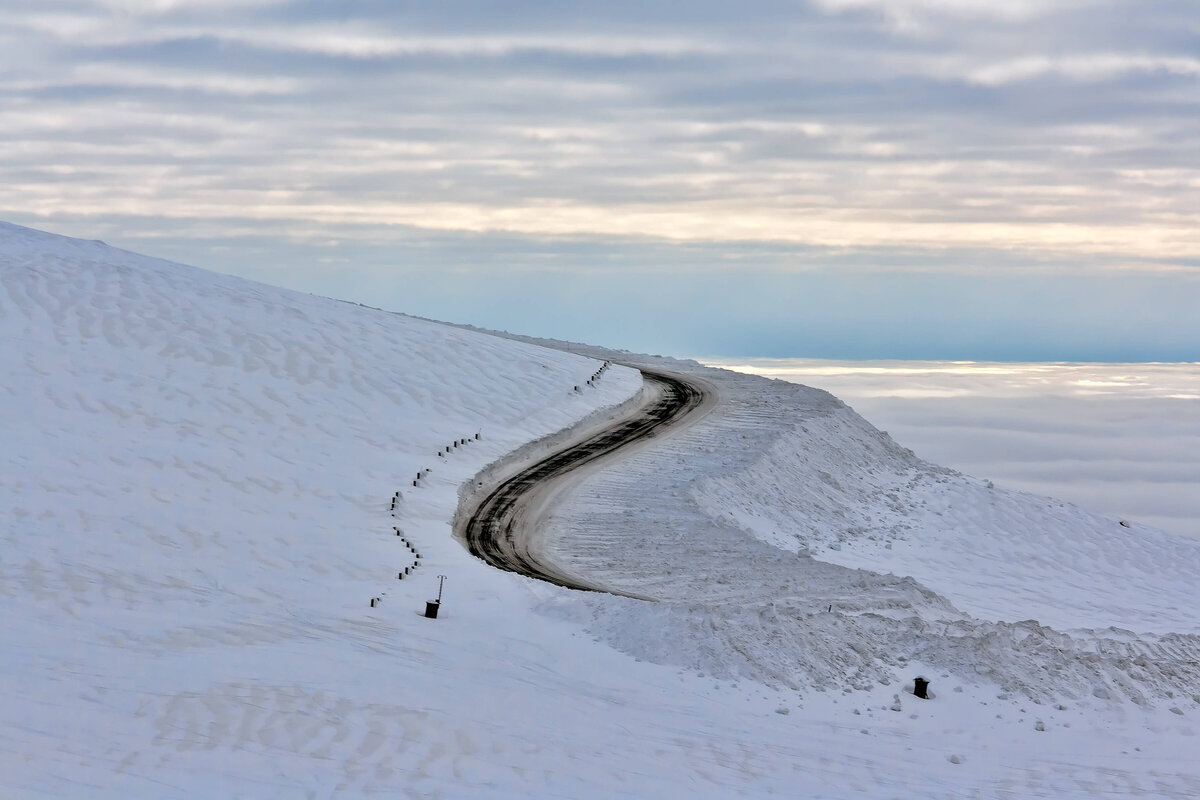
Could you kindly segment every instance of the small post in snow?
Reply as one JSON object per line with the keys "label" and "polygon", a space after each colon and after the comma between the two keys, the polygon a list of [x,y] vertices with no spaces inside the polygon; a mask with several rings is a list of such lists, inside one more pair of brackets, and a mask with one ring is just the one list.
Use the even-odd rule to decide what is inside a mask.
{"label": "small post in snow", "polygon": [[424,617],[432,619],[437,619],[441,601],[443,587],[446,576],[439,574],[439,592],[436,600],[427,601]]}

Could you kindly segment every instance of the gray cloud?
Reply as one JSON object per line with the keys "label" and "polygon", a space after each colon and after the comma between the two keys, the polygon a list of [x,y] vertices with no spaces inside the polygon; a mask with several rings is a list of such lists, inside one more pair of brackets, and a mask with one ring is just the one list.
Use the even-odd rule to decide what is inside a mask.
{"label": "gray cloud", "polygon": [[476,242],[524,240],[536,267],[584,272],[608,251],[669,276],[700,247],[705,270],[732,263],[774,272],[938,270],[949,273],[1193,270],[1200,255],[1200,141],[1192,132],[1200,110],[1200,14],[1186,2],[976,2],[969,0],[823,0],[811,3],[606,3],[186,2],[47,0],[36,4],[0,1],[0,214],[15,221],[159,248],[185,260],[241,264],[239,241],[263,264],[273,258],[261,237],[269,231],[278,257],[318,239],[375,243],[356,263],[334,258],[304,277],[254,266],[303,287],[380,282],[404,266],[384,267],[389,253],[456,263],[513,275],[511,259]]}

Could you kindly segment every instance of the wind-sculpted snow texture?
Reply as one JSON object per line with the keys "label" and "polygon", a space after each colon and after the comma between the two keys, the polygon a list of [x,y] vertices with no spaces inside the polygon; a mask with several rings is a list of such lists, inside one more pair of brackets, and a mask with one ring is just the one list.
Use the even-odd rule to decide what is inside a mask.
{"label": "wind-sculpted snow texture", "polygon": [[[154,742],[178,751],[214,745],[200,732],[182,733],[201,708],[214,715],[205,728],[232,741],[265,724],[264,740],[296,734],[269,725],[280,709],[324,702],[253,662],[293,658],[322,672],[347,659],[341,649],[370,649],[379,629],[362,618],[371,598],[399,592],[401,572],[414,563],[409,540],[427,556],[429,580],[448,565],[433,546],[469,561],[449,539],[458,486],[490,461],[639,391],[640,374],[618,367],[588,386],[597,361],[354,305],[296,293],[0,223],[0,402],[1,615],[5,625],[0,674],[7,693],[0,721],[0,776],[28,783],[0,784],[2,796],[39,796],[52,790],[35,776],[46,775],[68,796],[73,765],[112,752],[104,767],[136,774],[146,767],[134,754]],[[243,718],[233,697],[263,706],[257,723]],[[430,590],[409,588],[407,605],[416,608]],[[315,654],[298,645],[325,641]],[[471,444],[444,450],[469,436]]]}
{"label": "wind-sculpted snow texture", "polygon": [[[1143,553],[1107,548],[1114,522],[923,465],[825,393],[648,359],[663,368],[689,371],[721,396],[706,418],[634,446],[633,455],[576,476],[529,513],[552,512],[545,542],[565,565],[659,601],[576,592],[488,567],[455,539],[451,523],[461,500],[573,437],[592,434],[645,398],[639,373],[595,359],[239,280],[0,223],[0,686],[0,798],[364,797],[573,798],[1200,796],[1193,724],[1197,714],[1193,627],[1181,625],[1197,604],[1178,578],[1193,568],[1194,552],[1137,525],[1112,532],[1147,545]],[[1040,541],[1062,564],[1057,583],[1031,556]],[[933,700],[916,700],[904,687],[920,672],[932,678]],[[442,575],[447,581],[438,619],[421,616]],[[1003,564],[1006,536],[1018,557]]]}
{"label": "wind-sculpted snow texture", "polygon": [[[1008,691],[1043,702],[1119,696],[1141,703],[1200,702],[1199,591],[1200,543],[1091,513],[1057,501],[1011,491],[921,461],[826,392],[779,381],[679,364],[675,367],[711,384],[721,400],[709,417],[657,447],[582,481],[546,522],[555,557],[572,571],[618,589],[662,600],[649,612],[626,603],[589,600],[590,611],[582,616],[596,633],[634,655],[727,678],[746,677],[796,687],[890,685],[913,659],[956,674],[985,676]],[[649,627],[632,622],[646,612],[656,621]]]}

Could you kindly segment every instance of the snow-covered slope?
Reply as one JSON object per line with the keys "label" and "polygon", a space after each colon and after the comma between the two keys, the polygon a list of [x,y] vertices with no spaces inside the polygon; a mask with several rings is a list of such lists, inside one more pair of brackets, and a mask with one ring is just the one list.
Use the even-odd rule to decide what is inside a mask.
{"label": "snow-covered slope", "polygon": [[[585,386],[596,360],[345,303],[315,298],[0,223],[0,510],[0,609],[5,627],[0,653],[0,797],[715,797],[1195,796],[1200,790],[1191,727],[1198,706],[1189,582],[1196,552],[1163,535],[1004,490],[921,463],[823,391],[654,360],[708,382],[722,399],[710,417],[578,482],[548,520],[560,555],[575,567],[662,599],[654,603],[568,591],[486,568],[450,536],[461,488],[485,467],[531,441],[628,401],[642,385],[635,369],[611,369],[595,388]],[[903,695],[903,683],[922,671],[934,679],[935,701]],[[419,616],[442,574],[448,578],[439,620]]]}
{"label": "snow-covered slope", "polygon": [[[62,240],[7,226],[0,230],[0,338],[4,340],[6,478],[3,504],[14,520],[5,532],[8,553],[21,553],[20,572],[6,575],[5,590],[86,621],[88,605],[102,598],[128,609],[154,603],[166,625],[159,637],[214,616],[214,605],[238,619],[256,616],[262,603],[297,613],[297,605],[342,614],[386,588],[397,556],[380,511],[402,489],[402,510],[440,518],[453,511],[456,487],[476,470],[508,451],[634,393],[641,379],[633,370],[621,370],[597,390],[576,392],[596,366],[589,359],[470,333],[438,324],[302,295],[134,256],[96,243]],[[433,472],[414,492],[410,482],[425,468]],[[443,447],[463,438],[471,442],[439,456]],[[430,514],[431,487],[442,487]],[[265,569],[287,579],[263,581]],[[120,612],[105,620],[120,629]]]}
{"label": "snow-covered slope", "polygon": [[1200,633],[1196,579],[1200,572],[1200,542],[1087,511],[1056,500],[1008,490],[922,462],[835,400],[805,387],[780,387],[782,394],[796,397],[788,408],[825,408],[819,413],[777,414],[776,437],[753,465],[738,473],[715,475],[695,488],[696,497],[710,514],[730,513],[742,527],[781,549],[813,553],[823,561],[910,576],[952,600],[962,610],[991,621],[1035,620],[1061,630],[1115,627],[1154,633]]}
{"label": "snow-covered slope", "polygon": [[[449,537],[460,483],[505,453],[637,393],[642,379],[634,369],[611,369],[595,389],[586,385],[594,360],[371,309],[303,295],[9,225],[0,225],[0,371],[3,375],[0,504],[5,516],[0,584],[5,630],[0,677],[9,688],[2,775],[24,775],[12,765],[64,749],[122,748],[124,729],[148,714],[154,698],[210,691],[213,682],[262,679],[238,663],[246,653],[297,642],[328,642],[313,654],[335,671],[345,648],[367,648],[375,632],[369,601],[374,596],[414,611],[427,597],[435,574],[472,561]],[[395,522],[426,560],[406,585],[396,577],[416,560],[394,533]],[[166,734],[152,717],[141,722],[144,744]],[[450,592],[464,592],[471,581],[451,580]],[[394,492],[401,493],[395,520],[389,512]]]}
{"label": "snow-covered slope", "polygon": [[562,562],[625,590],[661,598],[654,635],[644,637],[628,615],[644,613],[630,604],[588,601],[590,628],[634,655],[726,677],[747,677],[799,687],[887,684],[907,660],[921,660],[960,674],[986,674],[1005,690],[1045,702],[1120,696],[1145,704],[1192,697],[1200,691],[1200,636],[1194,610],[1199,606],[1200,542],[1091,513],[1057,501],[1007,490],[921,461],[826,392],[808,387],[681,364],[724,397],[714,413],[668,443],[582,481],[550,518]]}

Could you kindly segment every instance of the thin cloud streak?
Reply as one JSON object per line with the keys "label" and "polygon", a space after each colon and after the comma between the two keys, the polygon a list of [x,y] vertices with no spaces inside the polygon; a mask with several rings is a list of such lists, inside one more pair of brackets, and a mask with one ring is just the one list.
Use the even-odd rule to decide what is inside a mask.
{"label": "thin cloud streak", "polygon": [[1048,75],[1056,75],[1080,81],[1098,81],[1115,78],[1127,73],[1151,73],[1160,72],[1189,77],[1200,77],[1200,59],[1180,57],[1160,57],[1148,55],[1092,54],[1065,58],[1052,58],[1044,56],[1027,57],[1011,61],[969,68],[967,72],[967,80],[989,86],[996,86],[1028,80]]}

